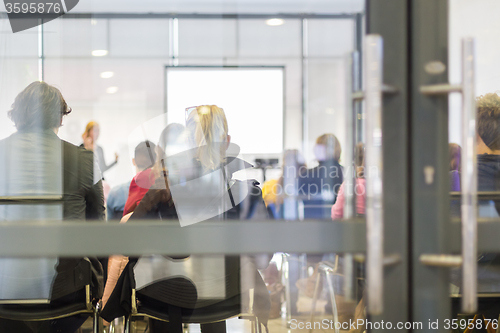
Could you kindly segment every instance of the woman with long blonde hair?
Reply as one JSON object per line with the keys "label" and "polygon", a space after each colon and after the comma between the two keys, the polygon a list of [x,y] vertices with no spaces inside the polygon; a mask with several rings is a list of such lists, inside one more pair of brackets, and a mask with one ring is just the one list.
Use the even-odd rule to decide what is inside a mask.
{"label": "woman with long blonde hair", "polygon": [[[266,212],[261,191],[253,180],[241,181],[232,178],[232,173],[251,166],[237,158],[239,150],[237,146],[231,143],[226,116],[222,109],[214,105],[203,105],[185,109],[186,132],[184,133],[187,145],[186,150],[172,154],[164,154],[164,160],[160,168],[159,176],[153,187],[149,190],[131,215],[128,223],[146,218],[155,219],[178,220],[182,227],[209,220],[245,219],[251,199],[256,198],[262,202],[263,211]],[[255,258],[234,256],[222,256],[225,270],[216,272],[224,274],[224,283],[228,285],[222,298],[204,299],[195,294],[162,293],[160,302],[180,313],[219,313],[231,308],[248,312],[250,290],[253,289],[254,313],[265,326],[269,317],[270,304],[269,293],[258,271]],[[147,258],[130,260],[115,288],[120,288],[120,292],[113,292],[102,312],[102,317],[108,322],[121,315],[127,316],[130,312],[117,313],[114,309],[120,304],[120,295],[132,293],[126,286],[135,284],[122,281],[136,281],[133,267],[137,268],[147,262]],[[153,281],[148,282],[148,287],[136,291],[136,295],[143,306],[151,299],[157,299],[158,293],[153,291],[155,287],[171,290],[175,289],[177,282],[169,279],[170,276],[158,274]],[[170,324],[155,320],[150,320],[150,332],[182,332],[182,325],[174,325],[181,320],[172,313],[168,313]],[[226,329],[225,320],[215,323],[200,324],[202,332],[225,333]],[[170,259],[163,257],[157,259],[163,263]],[[190,260],[189,256],[183,256],[182,260]],[[198,293],[204,289],[200,283]],[[170,241],[167,234],[166,242]],[[241,282],[233,284],[236,280]]]}

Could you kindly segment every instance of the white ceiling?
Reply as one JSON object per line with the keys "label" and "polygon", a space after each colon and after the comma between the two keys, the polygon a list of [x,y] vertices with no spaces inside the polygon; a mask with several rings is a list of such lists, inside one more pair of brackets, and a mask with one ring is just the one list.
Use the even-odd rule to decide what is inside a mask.
{"label": "white ceiling", "polygon": [[104,13],[102,12],[121,13],[229,13],[314,13],[319,14],[324,13],[355,13],[363,11],[365,0],[81,0],[78,4],[72,11],[73,13],[80,12]]}

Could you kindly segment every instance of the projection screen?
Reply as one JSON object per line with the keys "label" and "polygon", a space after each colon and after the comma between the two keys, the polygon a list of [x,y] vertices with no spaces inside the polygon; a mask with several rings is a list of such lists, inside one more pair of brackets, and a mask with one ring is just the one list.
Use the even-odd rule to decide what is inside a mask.
{"label": "projection screen", "polygon": [[240,146],[242,154],[263,155],[272,155],[281,154],[283,150],[284,80],[284,67],[213,67],[191,66],[187,67],[179,66],[173,67],[167,66],[166,71],[166,97],[165,101],[168,123],[176,123],[185,124],[185,108],[193,106],[206,105],[216,105],[224,109],[228,122],[229,132],[232,142]]}

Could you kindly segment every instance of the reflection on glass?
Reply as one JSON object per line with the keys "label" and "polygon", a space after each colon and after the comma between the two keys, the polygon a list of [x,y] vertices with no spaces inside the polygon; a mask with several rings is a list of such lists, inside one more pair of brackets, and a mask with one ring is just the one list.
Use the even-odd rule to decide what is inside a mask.
{"label": "reflection on glass", "polygon": [[[47,221],[98,219],[104,219],[103,191],[100,177],[94,180],[94,162],[92,153],[63,141],[56,135],[64,117],[71,112],[59,89],[42,82],[33,82],[17,96],[8,114],[16,126],[17,132],[0,141],[0,221],[23,223],[35,223]],[[15,319],[17,304],[28,304],[34,307],[44,304],[38,311],[45,311],[45,318],[52,318],[50,325],[64,331],[73,331],[85,321],[85,316],[69,318],[65,320],[55,319],[58,308],[80,305],[87,316],[93,315],[91,301],[96,300],[101,296],[103,285],[102,279],[103,275],[101,262],[89,258],[81,259],[58,258],[30,259],[18,259],[2,258],[0,262],[0,313],[3,313],[0,325],[2,331],[22,331],[28,327],[42,329],[47,322],[26,323],[7,319]]]}
{"label": "reflection on glass", "polygon": [[[284,26],[269,26],[264,19],[213,17],[175,18],[176,24],[169,27],[169,19],[63,18],[44,23],[44,29],[11,36],[3,33],[10,27],[7,19],[1,18],[0,51],[0,105],[6,111],[21,90],[13,106],[12,121],[0,122],[0,155],[0,221],[36,223],[43,221],[98,220],[133,223],[156,220],[187,227],[208,221],[254,220],[258,221],[320,219],[327,221],[343,217],[343,191],[349,188],[345,175],[352,170],[352,162],[342,155],[345,133],[352,130],[344,126],[345,109],[343,57],[355,48],[355,19],[324,15],[324,19],[287,18]],[[85,284],[90,284],[92,307],[102,295],[105,325],[141,306],[144,311],[159,309],[177,329],[183,313],[194,319],[202,310],[212,311],[218,324],[201,328],[223,332],[226,319],[237,313],[247,313],[245,331],[257,323],[282,326],[287,314],[301,323],[311,314],[311,301],[316,299],[315,323],[325,318],[339,322],[353,318],[356,304],[363,314],[362,264],[356,302],[343,301],[343,256],[335,254],[291,254],[286,280],[282,253],[250,256],[187,254],[178,258],[158,253],[134,259],[119,255],[99,259],[0,259],[0,313],[6,301],[33,300],[62,306],[78,301],[87,309]],[[356,185],[363,184],[363,144],[357,151]],[[358,215],[364,215],[364,191],[358,197]],[[82,324],[80,319],[61,329],[72,332]],[[150,321],[149,328],[160,330],[166,327],[161,321]],[[70,282],[92,268],[87,280]],[[62,117],[69,112],[62,94],[75,110],[69,117]],[[36,82],[23,89],[41,74],[48,83]],[[309,285],[318,285],[316,296]],[[126,283],[135,284],[135,293]],[[24,127],[23,122],[28,122],[35,127]],[[167,63],[181,66],[164,68]],[[302,121],[304,135],[299,135]],[[282,310],[284,303],[292,305]]]}

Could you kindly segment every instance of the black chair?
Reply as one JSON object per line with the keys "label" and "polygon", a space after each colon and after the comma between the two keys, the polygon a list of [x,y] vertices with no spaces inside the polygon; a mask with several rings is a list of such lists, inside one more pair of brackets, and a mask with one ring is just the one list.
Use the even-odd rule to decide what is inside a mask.
{"label": "black chair", "polygon": [[[149,284],[132,289],[132,311],[125,321],[124,333],[130,333],[132,324],[137,319],[147,318],[174,324],[179,328],[184,324],[191,323],[206,324],[220,322],[235,317],[252,321],[252,332],[261,332],[259,320],[253,311],[254,295],[254,289],[249,289],[248,302],[248,313],[242,313],[242,299],[247,299],[241,295],[240,272],[240,257],[218,256],[224,262],[225,270],[221,272],[222,284],[225,290],[223,298],[212,299],[202,297],[202,292],[194,279],[176,274],[170,277],[156,279]],[[136,264],[135,271],[137,280],[138,271],[142,268]],[[158,270],[165,269],[163,267],[155,271],[154,276],[158,277]],[[192,262],[191,267],[200,262]],[[192,256],[184,259],[189,260]],[[179,262],[183,260],[172,260]],[[140,285],[140,281],[135,281]]]}
{"label": "black chair", "polygon": [[[82,296],[80,300],[73,302],[58,303],[53,301],[49,298],[43,299],[38,298],[28,299],[0,299],[0,318],[17,321],[47,321],[65,318],[77,315],[86,315],[93,317],[93,333],[99,333],[99,321],[100,299],[92,294],[92,263],[87,259],[83,259],[78,266],[79,271],[77,279],[84,281],[85,285],[79,292]],[[56,275],[56,282],[58,278]]]}

